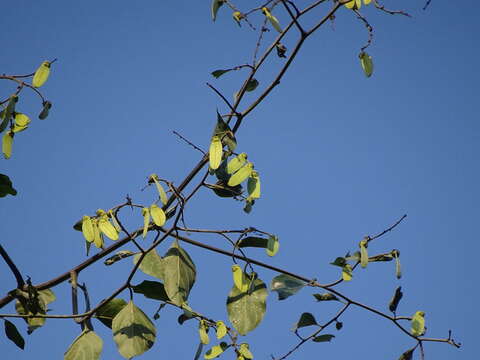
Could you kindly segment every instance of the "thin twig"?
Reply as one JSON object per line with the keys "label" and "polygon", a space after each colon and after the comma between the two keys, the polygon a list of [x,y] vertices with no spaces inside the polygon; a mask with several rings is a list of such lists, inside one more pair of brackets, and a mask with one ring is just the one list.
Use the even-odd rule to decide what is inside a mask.
{"label": "thin twig", "polygon": [[0,245],[0,254],[5,261],[12,272],[17,282],[17,288],[21,289],[25,284],[25,283],[21,274],[18,268],[1,244]]}
{"label": "thin twig", "polygon": [[204,155],[206,154],[206,152],[191,142],[183,136],[176,131],[174,130],[171,132],[174,134],[184,141],[189,145],[195,149],[200,152]]}

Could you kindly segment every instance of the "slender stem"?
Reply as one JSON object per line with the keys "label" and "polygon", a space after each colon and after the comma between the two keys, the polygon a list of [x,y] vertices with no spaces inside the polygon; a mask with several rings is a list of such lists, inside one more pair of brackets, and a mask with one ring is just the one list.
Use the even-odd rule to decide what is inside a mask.
{"label": "slender stem", "polygon": [[12,272],[17,282],[17,288],[21,289],[25,284],[25,283],[21,274],[17,267],[6,251],[0,243],[0,254]]}

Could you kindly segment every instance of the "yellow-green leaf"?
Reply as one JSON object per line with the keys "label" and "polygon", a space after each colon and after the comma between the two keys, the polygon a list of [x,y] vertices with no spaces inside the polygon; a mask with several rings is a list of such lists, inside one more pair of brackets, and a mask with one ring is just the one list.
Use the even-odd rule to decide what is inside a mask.
{"label": "yellow-green leaf", "polygon": [[239,265],[232,265],[233,280],[235,285],[239,291],[240,290],[242,293],[247,292],[247,291],[249,287],[249,280]]}
{"label": "yellow-green leaf", "polygon": [[47,80],[50,74],[50,62],[46,61],[44,61],[39,67],[36,71],[33,77],[32,84],[33,87],[37,88],[42,86]]}
{"label": "yellow-green leaf", "polygon": [[263,13],[267,18],[273,27],[280,33],[282,32],[282,30],[278,20],[275,16],[272,15],[268,9],[269,8],[263,7],[262,10]]}
{"label": "yellow-green leaf", "polygon": [[211,142],[209,150],[209,156],[210,168],[214,170],[216,170],[220,165],[222,159],[223,147],[220,138],[217,136],[213,136],[211,140]]}
{"label": "yellow-green leaf", "polygon": [[166,220],[166,216],[163,210],[155,204],[152,204],[150,207],[150,213],[154,223],[158,226],[162,226],[165,224]]}
{"label": "yellow-green leaf", "polygon": [[367,248],[368,246],[368,238],[366,238],[359,242],[360,252],[360,260],[361,266],[362,268],[366,268],[368,264],[369,259],[368,254]]}
{"label": "yellow-green leaf", "polygon": [[205,345],[209,344],[210,340],[207,332],[208,326],[205,320],[202,319],[199,323],[199,335],[201,343]]}
{"label": "yellow-green leaf", "polygon": [[250,200],[251,199],[255,199],[260,198],[261,192],[261,187],[259,175],[257,171],[252,171],[251,175],[249,176],[247,184],[247,188]]}
{"label": "yellow-green leaf", "polygon": [[342,279],[345,281],[349,281],[351,280],[353,276],[352,271],[353,270],[351,266],[352,265],[347,264],[342,267]]}
{"label": "yellow-green leaf", "polygon": [[2,151],[4,155],[5,158],[8,159],[11,157],[12,151],[13,141],[14,133],[10,131],[6,131],[2,139]]}
{"label": "yellow-green leaf", "polygon": [[247,154],[245,153],[241,153],[235,157],[230,160],[227,165],[227,172],[228,174],[232,174],[239,170],[245,163],[247,159]]}
{"label": "yellow-green leaf", "polygon": [[228,186],[233,186],[231,187],[238,185],[248,178],[251,174],[253,170],[253,163],[249,162],[241,168],[235,173],[232,175],[228,181]]}
{"label": "yellow-green leaf", "polygon": [[115,227],[111,224],[106,213],[105,214],[101,216],[98,220],[98,224],[99,230],[109,238],[112,240],[118,240],[119,236],[117,231]]}
{"label": "yellow-green leaf", "polygon": [[271,235],[268,240],[266,251],[266,252],[268,256],[275,256],[279,249],[279,244],[278,237],[274,235]]}
{"label": "yellow-green leaf", "polygon": [[366,53],[367,52],[362,52],[359,56],[362,68],[366,76],[369,77],[372,75],[373,71],[373,62],[371,56]]}
{"label": "yellow-green leaf", "polygon": [[423,335],[425,332],[425,318],[424,320],[425,313],[422,311],[417,311],[413,316],[411,322],[411,332],[413,336],[418,336],[416,337]]}
{"label": "yellow-green leaf", "polygon": [[209,349],[204,356],[204,359],[213,359],[217,357],[223,353],[228,346],[225,342],[222,342],[218,345],[216,345]]}
{"label": "yellow-green leaf", "polygon": [[241,26],[241,25],[240,21],[245,18],[245,15],[238,11],[234,11],[236,12],[233,12],[232,16],[235,21],[236,21],[239,26]]}
{"label": "yellow-green leaf", "polygon": [[361,0],[352,0],[352,1],[345,4],[345,8],[346,7],[350,9],[356,10],[360,9],[361,5]]}
{"label": "yellow-green leaf", "polygon": [[253,355],[250,351],[249,349],[249,345],[247,343],[243,343],[239,345],[238,351],[242,357],[243,356],[246,359],[253,359]]}
{"label": "yellow-green leaf", "polygon": [[16,113],[15,115],[14,122],[14,126],[13,131],[14,133],[19,132],[20,132],[26,129],[30,123],[31,122],[29,117],[27,115],[20,113]]}
{"label": "yellow-green leaf", "polygon": [[120,233],[122,231],[121,227],[116,218],[115,215],[112,210],[109,210],[108,215],[111,220],[113,225],[117,231],[118,232]]}
{"label": "yellow-green leaf", "polygon": [[113,319],[112,324],[112,328],[113,336],[119,352],[124,358],[129,359],[142,354],[153,346],[156,336],[156,329],[153,323],[143,311],[134,305],[134,304],[131,300],[127,305],[123,307]]}
{"label": "yellow-green leaf", "polygon": [[216,324],[216,335],[217,339],[222,339],[227,333],[227,328],[224,322],[222,321],[217,321]]}
{"label": "yellow-green leaf", "polygon": [[92,223],[94,235],[94,239],[93,241],[96,247],[99,248],[103,248],[104,240],[103,242],[103,237],[100,231],[98,224],[98,219],[92,219]]}
{"label": "yellow-green leaf", "polygon": [[92,219],[88,216],[83,216],[82,223],[82,232],[85,239],[89,242],[93,242],[95,237],[93,225],[92,223]]}
{"label": "yellow-green leaf", "polygon": [[142,234],[143,238],[145,238],[147,236],[149,224],[150,222],[150,213],[149,208],[144,207],[142,210],[142,214],[144,221],[143,233]]}
{"label": "yellow-green leaf", "polygon": [[159,194],[159,197],[163,205],[166,205],[167,203],[167,196],[165,191],[159,180],[158,176],[156,174],[152,174],[151,176],[150,174],[150,179],[154,182],[156,187]]}
{"label": "yellow-green leaf", "polygon": [[101,338],[94,332],[90,330],[86,329],[76,338],[67,350],[64,355],[64,360],[95,360],[100,359],[100,355],[103,347],[103,342]]}

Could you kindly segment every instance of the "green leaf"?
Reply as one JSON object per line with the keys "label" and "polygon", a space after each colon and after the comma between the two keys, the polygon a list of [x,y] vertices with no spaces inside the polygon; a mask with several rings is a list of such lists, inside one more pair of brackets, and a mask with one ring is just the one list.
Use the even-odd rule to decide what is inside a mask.
{"label": "green leaf", "polygon": [[118,298],[114,298],[107,303],[103,305],[96,311],[95,315],[99,317],[98,320],[102,322],[103,324],[109,328],[112,328],[112,319],[128,304],[122,299]]}
{"label": "green leaf", "polygon": [[271,287],[270,285],[272,291],[277,291],[279,300],[283,300],[295,294],[303,288],[306,284],[305,282],[285,274],[281,274],[273,278],[271,282]]}
{"label": "green leaf", "polygon": [[130,256],[135,255],[135,253],[131,251],[127,250],[121,250],[123,251],[119,251],[112,256],[108,258],[104,261],[104,264],[108,266],[114,264],[114,263]]}
{"label": "green leaf", "polygon": [[394,313],[395,313],[400,300],[403,296],[403,294],[401,290],[401,286],[397,287],[393,296],[389,304],[389,310]]}
{"label": "green leaf", "polygon": [[153,346],[156,336],[156,329],[154,324],[142,310],[135,306],[131,300],[114,318],[112,324],[112,328],[113,336],[119,352],[124,358],[129,359],[135,356],[142,354]]}
{"label": "green leaf", "polygon": [[7,175],[1,174],[0,175],[0,198],[5,196],[9,194],[14,196],[17,195],[17,191],[13,188],[13,185],[10,179]]}
{"label": "green leaf", "polygon": [[136,293],[142,294],[146,297],[152,299],[163,301],[169,301],[169,299],[164,286],[162,283],[154,281],[144,280],[143,282],[137,285],[132,286],[132,290]]}
{"label": "green leaf", "polygon": [[14,114],[15,112],[16,103],[17,103],[19,98],[18,97],[16,94],[14,94],[9,97],[9,100],[5,109],[4,108],[3,117],[4,120],[7,119],[7,123]]}
{"label": "green leaf", "polygon": [[266,300],[268,293],[266,286],[258,277],[253,283],[253,287],[251,292],[243,292],[235,286],[232,287],[227,299],[227,310],[230,322],[232,323],[234,327],[241,335],[245,335],[257,327],[263,319],[266,309]]}
{"label": "green leaf", "polygon": [[[23,301],[17,300],[15,305],[17,313],[20,315],[34,315],[38,314],[42,315],[46,315],[47,310],[47,305],[55,300],[56,298],[52,290],[48,289],[37,291],[36,296],[32,293],[33,298],[28,297],[28,293],[25,292],[26,295],[23,296]],[[45,324],[46,318],[24,318],[28,325],[27,333],[30,334],[38,328]]]}
{"label": "green leaf", "polygon": [[157,189],[159,196],[160,199],[163,205],[166,205],[168,200],[166,193],[163,187],[160,182],[157,174],[153,174],[149,176],[149,183],[154,182]]}
{"label": "green leaf", "polygon": [[33,77],[32,82],[32,86],[36,88],[41,87],[47,80],[49,76],[50,72],[50,62],[46,61],[44,61],[39,67],[36,71]]}
{"label": "green leaf", "polygon": [[180,246],[176,239],[163,258],[164,270],[164,283],[166,292],[171,301],[177,305],[180,306],[187,301],[189,293],[195,281],[196,275],[196,269],[192,260],[186,251],[182,248]]}
{"label": "green leaf", "polygon": [[324,335],[317,336],[312,339],[315,342],[330,342],[335,336],[336,335],[326,334]]}
{"label": "green leaf", "polygon": [[295,331],[300,328],[314,325],[318,325],[315,318],[311,313],[307,312],[303,313],[302,313],[299,320],[294,326],[292,330],[293,331]]}
{"label": "green leaf", "polygon": [[212,20],[215,22],[218,10],[223,5],[224,1],[225,0],[212,0],[211,11],[212,16]]}
{"label": "green leaf", "polygon": [[415,348],[413,348],[406,351],[402,354],[398,360],[411,360],[413,356],[413,351],[414,353]]}
{"label": "green leaf", "polygon": [[222,342],[218,345],[216,345],[209,349],[204,356],[204,359],[213,359],[217,357],[223,353],[228,347],[228,345],[224,342]]}
{"label": "green leaf", "polygon": [[99,217],[98,222],[98,226],[100,231],[110,239],[116,241],[114,240],[118,240],[119,236],[119,235],[116,229],[110,222],[106,213],[104,213]]}
{"label": "green leaf", "polygon": [[266,252],[268,256],[275,256],[279,249],[279,241],[277,236],[273,235],[271,235],[268,240],[268,242]]}
{"label": "green leaf", "polygon": [[142,210],[143,222],[144,226],[143,229],[142,236],[144,239],[147,235],[150,222],[150,213],[149,208],[145,207],[143,207]]}
{"label": "green leaf", "polygon": [[360,60],[362,68],[366,76],[369,77],[372,75],[373,71],[373,62],[371,56],[369,55],[365,52],[361,52],[359,55]]}
{"label": "green leaf", "polygon": [[239,243],[237,243],[237,247],[242,248],[248,247],[267,248],[268,246],[269,238],[265,238],[250,236],[245,238],[241,239]]}
{"label": "green leaf", "polygon": [[90,330],[85,330],[76,338],[65,353],[64,360],[95,360],[100,359],[100,355],[103,347],[103,342],[101,338],[94,332]]}
{"label": "green leaf", "polygon": [[232,271],[233,279],[234,284],[240,292],[247,292],[249,288],[250,284],[250,278],[244,273],[242,269],[239,265],[236,264],[231,267]]}
{"label": "green leaf", "polygon": [[235,137],[232,131],[227,123],[223,119],[217,109],[217,121],[212,137],[216,136],[220,139],[222,144],[227,146],[231,152],[235,151],[237,144]]}
{"label": "green leaf", "polygon": [[282,33],[282,30],[278,20],[275,16],[272,15],[268,9],[269,8],[263,7],[262,10],[263,14],[264,14],[275,29],[276,30],[280,33]]}
{"label": "green leaf", "polygon": [[216,70],[212,72],[211,71],[211,75],[215,77],[216,78],[218,78],[224,74],[229,72],[233,70],[234,69],[228,69],[222,70],[224,69],[218,69],[220,70]]}
{"label": "green leaf", "polygon": [[[156,249],[153,249],[147,253],[140,264],[139,269],[146,274],[154,277],[159,279],[163,281],[164,279],[164,263],[162,258],[157,253]],[[137,263],[142,254],[136,254],[133,259],[134,264]]]}
{"label": "green leaf", "polygon": [[417,311],[413,316],[411,322],[411,331],[412,335],[417,337],[423,335],[425,332],[425,318],[424,320],[425,313],[422,311]]}
{"label": "green leaf", "polygon": [[313,294],[313,295],[317,301],[340,301],[334,294],[330,293],[326,293],[322,294],[316,293],[317,294]]}
{"label": "green leaf", "polygon": [[53,104],[49,101],[45,101],[44,103],[43,101],[43,106],[42,110],[38,116],[39,119],[42,120],[46,119],[48,117],[50,109],[51,109],[52,105]]}
{"label": "green leaf", "polygon": [[1,119],[0,126],[0,133],[4,131],[7,127],[9,123],[10,118],[6,116],[7,113],[5,109],[1,111],[0,112],[0,121]]}
{"label": "green leaf", "polygon": [[13,323],[5,319],[4,318],[5,333],[8,339],[10,340],[21,349],[23,350],[25,345],[25,342],[23,338]]}
{"label": "green leaf", "polygon": [[14,127],[12,131],[15,133],[23,131],[28,128],[29,125],[31,121],[29,117],[27,115],[20,113],[15,113],[14,122]]}

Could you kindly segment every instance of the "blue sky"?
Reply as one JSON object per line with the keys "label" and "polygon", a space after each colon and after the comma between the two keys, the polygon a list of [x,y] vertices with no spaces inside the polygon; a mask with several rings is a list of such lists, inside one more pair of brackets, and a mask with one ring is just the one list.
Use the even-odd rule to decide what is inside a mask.
{"label": "blue sky", "polygon": [[[367,36],[364,26],[346,8],[339,11],[333,27],[329,23],[309,40],[278,87],[245,121],[237,135],[238,151],[248,153],[262,177],[263,194],[250,215],[244,214],[240,203],[216,197],[205,189],[191,202],[186,213],[188,226],[221,229],[253,226],[278,235],[282,244],[279,254],[271,260],[261,250],[251,249],[250,256],[325,283],[336,279],[339,270],[327,263],[355,249],[363,236],[380,232],[406,213],[408,217],[396,230],[369,246],[372,254],[400,248],[404,277],[396,280],[392,263],[375,264],[357,272],[353,281],[339,288],[353,298],[385,311],[394,289],[401,284],[405,294],[398,311],[407,317],[419,310],[425,310],[429,337],[445,337],[452,328],[455,339],[465,344],[459,351],[445,344],[426,344],[427,359],[473,359],[476,334],[474,304],[479,292],[474,288],[478,243],[476,227],[480,201],[478,160],[480,131],[478,120],[478,15],[468,7],[434,0],[427,11],[421,11],[423,1],[385,1],[386,6],[411,11],[413,18],[381,14],[371,6],[361,8],[374,28],[374,43],[368,50],[376,64],[372,78],[365,78],[356,57]],[[10,175],[19,195],[1,199],[0,214],[3,221],[1,242],[23,274],[37,284],[59,275],[85,259],[83,237],[71,227],[83,215],[121,203],[128,193],[137,203],[150,204],[155,196],[153,189],[141,192],[148,175],[154,172],[179,184],[201,155],[172,134],[173,129],[206,150],[216,118],[215,111],[228,112],[226,106],[204,83],[211,82],[231,100],[247,72],[230,73],[217,80],[209,74],[215,69],[231,67],[251,61],[256,36],[246,25],[239,29],[224,6],[215,25],[210,18],[210,1],[143,1],[141,5],[117,1],[45,2],[19,1],[3,10],[1,74],[31,73],[45,59],[59,58],[43,91],[54,104],[49,119],[37,122],[40,103],[32,94],[23,95],[18,106],[33,119],[30,129],[16,137],[11,160],[3,160],[0,172]],[[391,324],[357,308],[346,313],[342,331],[331,330],[337,337],[329,344],[307,343],[292,359],[320,357],[395,359],[413,343]],[[329,319],[339,305],[316,303],[311,294],[318,291],[307,288],[281,303],[270,293],[264,322],[245,338],[258,360],[286,353],[298,341],[290,329],[302,312],[311,311],[320,323]],[[231,259],[184,245],[198,268],[198,279],[189,298],[191,307],[215,319],[226,319],[225,300],[231,285]],[[48,321],[45,327],[28,336],[22,321],[15,321],[28,341],[24,352],[2,337],[0,347],[6,359],[59,359],[80,330],[72,320]],[[156,322],[158,337],[154,347],[138,359],[193,358],[198,341],[197,325],[193,322],[177,325],[178,309],[166,308]],[[81,273],[80,281],[87,283],[93,302],[98,302],[120,286],[132,264],[128,260],[107,269],[101,262]],[[242,108],[253,101],[284,60],[274,57],[258,78],[260,85],[256,92],[248,95]],[[65,284],[53,288],[59,299],[50,306],[55,314],[71,312],[69,286]],[[94,329],[104,340],[103,359],[119,359],[109,330],[97,322]],[[15,287],[15,281],[5,264],[0,264],[0,289],[3,294]],[[135,302],[151,316],[157,305],[136,295]],[[195,237],[210,244],[228,248],[219,237]],[[260,278],[269,283],[276,273],[257,268]],[[125,221],[134,229],[142,223],[138,212]],[[2,99],[15,89],[5,81],[0,83]],[[307,19],[307,24],[325,13],[325,7]],[[288,17],[278,9],[275,14],[284,25]],[[290,36],[284,44],[291,50],[294,38]],[[0,311],[14,313],[12,304]],[[135,278],[140,282],[148,277],[139,274]],[[249,4],[237,3],[243,11]],[[300,8],[309,2],[296,1]],[[265,39],[273,40],[273,31]]]}

